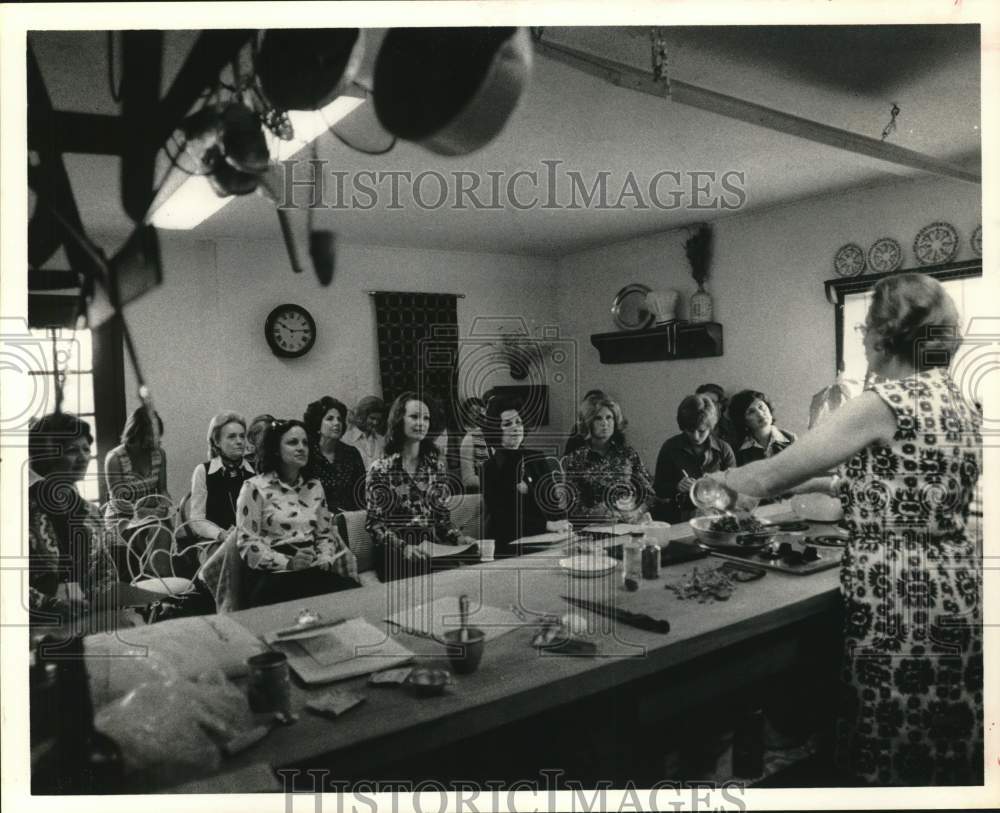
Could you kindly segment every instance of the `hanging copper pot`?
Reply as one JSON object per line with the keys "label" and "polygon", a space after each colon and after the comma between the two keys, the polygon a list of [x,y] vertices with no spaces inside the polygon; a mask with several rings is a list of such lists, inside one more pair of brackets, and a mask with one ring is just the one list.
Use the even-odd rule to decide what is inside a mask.
{"label": "hanging copper pot", "polygon": [[361,63],[364,47],[364,38],[361,30],[350,28],[328,29],[272,29],[265,32],[255,61],[256,71],[262,90],[272,105],[283,110],[320,110],[344,92],[353,80]]}
{"label": "hanging copper pot", "polygon": [[392,29],[385,36],[375,65],[374,80],[375,111],[383,127],[400,138],[415,142],[433,152],[444,155],[463,155],[480,148],[498,135],[512,113],[526,85],[532,62],[531,40],[527,28],[430,28]]}

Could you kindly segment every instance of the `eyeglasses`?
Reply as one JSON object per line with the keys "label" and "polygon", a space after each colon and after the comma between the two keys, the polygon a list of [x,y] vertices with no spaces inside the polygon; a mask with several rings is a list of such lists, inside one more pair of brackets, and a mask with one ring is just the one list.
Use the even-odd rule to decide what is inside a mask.
{"label": "eyeglasses", "polygon": [[864,323],[858,323],[854,325],[854,331],[863,338],[866,336],[870,328]]}

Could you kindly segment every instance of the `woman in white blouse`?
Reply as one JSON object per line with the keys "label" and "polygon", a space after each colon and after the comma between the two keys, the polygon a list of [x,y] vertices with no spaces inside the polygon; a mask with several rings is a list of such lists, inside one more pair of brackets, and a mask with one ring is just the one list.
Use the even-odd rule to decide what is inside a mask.
{"label": "woman in white blouse", "polygon": [[312,477],[309,465],[309,443],[304,425],[299,420],[277,421],[265,433],[259,451],[259,474],[244,483],[237,504],[237,544],[241,555],[248,567],[246,596],[249,606],[277,603],[359,586],[356,559],[336,531],[319,481]]}

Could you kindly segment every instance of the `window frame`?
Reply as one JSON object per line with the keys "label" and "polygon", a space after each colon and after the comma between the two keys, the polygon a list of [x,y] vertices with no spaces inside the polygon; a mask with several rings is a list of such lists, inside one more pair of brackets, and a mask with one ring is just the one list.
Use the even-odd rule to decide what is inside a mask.
{"label": "window frame", "polygon": [[844,345],[845,333],[844,316],[845,298],[850,295],[861,294],[871,291],[880,280],[905,273],[921,273],[942,281],[982,277],[982,258],[976,258],[972,260],[911,268],[875,274],[862,274],[854,277],[829,279],[823,282],[826,298],[834,307],[835,329],[835,375],[844,369]]}

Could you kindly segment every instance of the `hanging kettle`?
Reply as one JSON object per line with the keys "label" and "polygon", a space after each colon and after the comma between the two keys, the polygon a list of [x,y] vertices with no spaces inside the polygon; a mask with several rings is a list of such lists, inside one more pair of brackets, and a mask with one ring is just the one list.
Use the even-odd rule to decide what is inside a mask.
{"label": "hanging kettle", "polygon": [[529,32],[524,28],[493,27],[489,28],[414,28],[389,30],[382,43],[374,70],[374,99],[376,115],[384,128],[398,137],[414,142],[435,153],[453,156],[467,154],[482,147],[499,134],[515,108],[526,85],[532,62],[532,47]]}
{"label": "hanging kettle", "polygon": [[318,110],[330,103],[351,84],[360,66],[364,49],[364,35],[359,29],[349,28],[328,29],[273,29],[265,31],[255,61],[256,72],[262,90],[270,103],[281,110]]}

